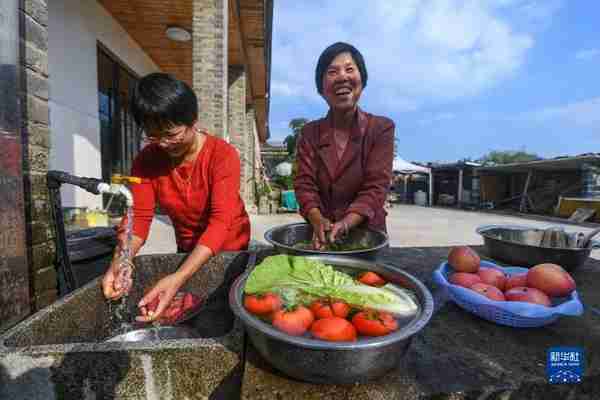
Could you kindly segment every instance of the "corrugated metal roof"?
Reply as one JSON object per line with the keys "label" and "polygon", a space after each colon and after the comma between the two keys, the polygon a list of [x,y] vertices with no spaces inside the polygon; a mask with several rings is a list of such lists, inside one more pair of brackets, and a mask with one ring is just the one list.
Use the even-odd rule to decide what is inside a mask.
{"label": "corrugated metal roof", "polygon": [[551,171],[560,171],[579,170],[585,164],[600,166],[600,153],[588,153],[575,156],[564,156],[548,159],[518,163],[504,164],[492,166],[484,166],[476,168],[478,172],[500,172],[504,173],[519,172],[526,172],[530,170]]}
{"label": "corrugated metal roof", "polygon": [[451,163],[437,164],[432,164],[428,166],[434,171],[437,170],[455,170],[469,168],[476,168],[482,165],[482,164],[474,162],[467,161],[467,162],[462,161],[460,162]]}

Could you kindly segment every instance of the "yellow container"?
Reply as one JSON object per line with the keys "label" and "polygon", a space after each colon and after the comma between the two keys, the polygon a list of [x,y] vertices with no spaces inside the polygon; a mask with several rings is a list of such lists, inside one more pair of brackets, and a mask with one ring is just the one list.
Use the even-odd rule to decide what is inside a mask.
{"label": "yellow container", "polygon": [[569,218],[577,209],[582,208],[593,209],[597,211],[590,221],[596,222],[600,222],[600,198],[587,198],[565,197],[559,197],[558,214],[561,217]]}

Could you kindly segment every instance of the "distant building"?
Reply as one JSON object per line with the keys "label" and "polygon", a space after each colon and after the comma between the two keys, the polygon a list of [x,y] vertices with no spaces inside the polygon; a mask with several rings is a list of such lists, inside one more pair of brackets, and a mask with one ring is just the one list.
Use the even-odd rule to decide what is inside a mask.
{"label": "distant building", "polygon": [[511,209],[522,212],[569,217],[578,209],[584,209],[595,210],[592,220],[600,223],[600,153],[588,153],[574,156],[564,156],[534,161],[490,166],[483,166],[475,169],[480,181],[481,203],[491,208],[502,208]]}
{"label": "distant building", "polygon": [[431,171],[429,187],[430,191],[429,195],[431,200],[431,205],[456,206],[461,207],[475,204],[479,204],[479,183],[474,170],[482,164],[477,163],[460,161],[460,162],[441,164],[429,164]]}
{"label": "distant building", "polygon": [[289,154],[287,150],[287,146],[281,141],[269,141],[261,147],[261,155],[262,161],[265,171],[268,176],[272,176],[274,172],[276,166],[280,163],[284,161],[288,158]]}

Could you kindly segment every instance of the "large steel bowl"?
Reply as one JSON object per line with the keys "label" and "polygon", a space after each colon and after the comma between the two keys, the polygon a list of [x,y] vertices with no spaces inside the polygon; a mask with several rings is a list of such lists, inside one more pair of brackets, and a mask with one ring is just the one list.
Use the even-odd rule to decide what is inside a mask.
{"label": "large steel bowl", "polygon": [[357,342],[330,342],[303,337],[293,337],[278,330],[248,313],[243,306],[243,289],[253,266],[249,266],[248,270],[236,280],[231,289],[229,299],[231,308],[237,317],[243,322],[251,342],[263,358],[287,375],[300,380],[316,383],[351,383],[364,382],[381,376],[395,367],[405,354],[413,336],[424,328],[432,316],[434,304],[430,291],[415,277],[395,267],[360,259],[338,256],[322,256],[307,256],[334,266],[338,266],[348,270],[370,270],[381,274],[385,279],[398,285],[413,290],[417,297],[420,307],[419,312],[397,331],[385,336],[366,339],[362,338]]}
{"label": "large steel bowl", "polygon": [[477,228],[476,232],[482,236],[488,253],[494,259],[516,266],[529,268],[542,263],[553,263],[561,266],[568,271],[572,271],[586,262],[592,250],[598,246],[598,242],[591,242],[586,248],[546,247],[540,245],[541,234],[544,230],[530,226],[516,225],[485,225]]}
{"label": "large steel bowl", "polygon": [[307,223],[293,223],[275,227],[269,230],[265,234],[265,240],[275,247],[279,251],[283,253],[297,255],[334,255],[358,257],[369,259],[374,259],[379,251],[387,247],[389,242],[387,234],[383,232],[364,228],[355,228],[350,230],[348,237],[343,240],[353,243],[358,243],[366,247],[365,249],[344,251],[335,251],[319,250],[301,249],[293,247],[299,243],[312,240],[313,230],[311,225]]}

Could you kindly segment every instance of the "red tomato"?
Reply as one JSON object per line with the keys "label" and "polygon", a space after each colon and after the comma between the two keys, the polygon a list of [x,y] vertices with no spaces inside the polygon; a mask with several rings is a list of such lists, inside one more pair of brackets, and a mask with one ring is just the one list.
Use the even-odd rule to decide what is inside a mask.
{"label": "red tomato", "polygon": [[164,318],[171,319],[171,318],[175,319],[180,315],[184,312],[183,311],[181,307],[173,306],[169,306],[163,313],[161,317],[166,317]]}
{"label": "red tomato", "polygon": [[183,306],[183,298],[181,297],[177,298],[173,298],[167,307],[170,308],[182,308]]}
{"label": "red tomato", "polygon": [[374,272],[370,271],[363,273],[360,275],[358,280],[362,283],[368,285],[377,287],[385,285],[387,282],[380,276]]}
{"label": "red tomato", "polygon": [[191,292],[187,292],[184,297],[183,300],[183,309],[186,311],[195,308],[200,302],[200,298],[192,293]]}
{"label": "red tomato", "polygon": [[316,319],[328,318],[336,316],[337,317],[346,318],[350,310],[350,306],[342,301],[338,301],[330,302],[322,300],[316,300],[311,304],[310,308],[314,315]]}
{"label": "red tomato", "polygon": [[158,306],[160,301],[160,297],[158,296],[156,296],[151,302],[146,305],[148,311],[155,312]]}
{"label": "red tomato", "polygon": [[344,319],[339,317],[332,317],[320,319],[314,322],[311,328],[312,335],[319,339],[330,341],[355,341],[357,337],[357,333],[355,328],[351,323]]}
{"label": "red tomato", "polygon": [[280,309],[282,305],[282,302],[279,296],[273,293],[266,293],[262,295],[246,295],[244,299],[244,305],[247,310],[253,314],[262,315],[271,313]]}
{"label": "red tomato", "polygon": [[352,319],[352,323],[359,333],[366,336],[381,336],[386,335],[398,328],[397,322],[392,315],[386,312],[368,310],[370,311],[362,311],[356,314]]}
{"label": "red tomato", "polygon": [[188,309],[192,308],[194,304],[192,294],[189,292],[188,292],[184,295],[183,302],[183,308],[187,310]]}
{"label": "red tomato", "polygon": [[283,309],[279,310],[274,313],[272,322],[273,326],[286,333],[293,336],[300,336],[305,332],[314,321],[314,317],[311,311],[307,308],[303,306],[297,306],[296,308],[290,309]]}
{"label": "red tomato", "polygon": [[347,303],[341,301],[337,301],[333,303],[332,303],[331,307],[334,314],[334,315],[342,318],[346,318],[350,312],[351,308]]}

